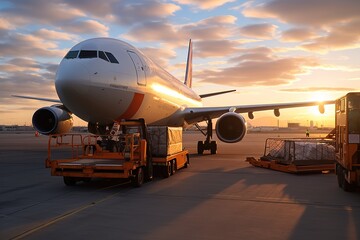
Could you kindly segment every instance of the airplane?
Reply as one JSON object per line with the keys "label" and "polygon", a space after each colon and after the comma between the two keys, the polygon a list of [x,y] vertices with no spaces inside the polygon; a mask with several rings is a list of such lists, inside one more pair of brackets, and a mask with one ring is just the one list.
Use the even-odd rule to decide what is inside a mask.
{"label": "airplane", "polygon": [[[72,47],[59,64],[55,79],[55,86],[59,99],[53,99],[14,95],[16,97],[52,102],[57,104],[37,109],[33,115],[32,122],[35,129],[40,133],[45,135],[66,133],[70,131],[73,125],[72,113],[76,115],[88,123],[88,132],[95,134],[107,134],[114,124],[126,119],[132,119],[143,118],[147,125],[160,125],[186,128],[194,124],[206,136],[205,141],[198,141],[197,150],[198,154],[203,154],[204,150],[210,150],[211,154],[217,154],[217,142],[212,140],[213,119],[218,118],[215,127],[215,131],[219,140],[228,143],[240,142],[246,134],[247,126],[245,119],[240,113],[247,113],[249,118],[253,120],[255,111],[273,110],[276,117],[280,116],[279,109],[319,105],[319,112],[324,112],[324,104],[334,104],[334,101],[281,103],[273,104],[239,105],[216,107],[203,107],[201,99],[235,91],[231,90],[198,95],[192,88],[192,43],[190,39],[189,44],[185,76],[184,82],[177,79],[135,47],[123,41],[111,38],[93,38],[81,42]],[[206,121],[206,131],[202,131],[198,123]]]}

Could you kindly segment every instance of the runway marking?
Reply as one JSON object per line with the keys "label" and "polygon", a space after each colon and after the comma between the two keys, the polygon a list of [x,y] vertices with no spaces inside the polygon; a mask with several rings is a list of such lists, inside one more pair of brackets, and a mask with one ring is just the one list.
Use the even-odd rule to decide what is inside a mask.
{"label": "runway marking", "polygon": [[[95,206],[108,200],[112,198],[121,193],[125,193],[123,191],[119,191],[106,197],[96,201],[94,201],[86,205],[73,210],[69,212],[54,218],[48,222],[40,225],[24,232],[14,237],[10,238],[12,240],[16,240],[21,239],[30,235],[49,226],[54,224],[74,215],[94,206]],[[122,183],[99,189],[100,190],[105,190],[117,187],[124,185],[129,184],[129,182],[125,182],[123,183]]]}

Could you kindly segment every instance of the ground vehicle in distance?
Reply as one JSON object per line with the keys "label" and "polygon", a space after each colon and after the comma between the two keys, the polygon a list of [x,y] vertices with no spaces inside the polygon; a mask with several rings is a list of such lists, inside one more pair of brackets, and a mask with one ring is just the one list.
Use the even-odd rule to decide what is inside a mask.
{"label": "ground vehicle in distance", "polygon": [[336,100],[335,107],[335,124],[336,154],[336,171],[339,187],[343,188],[346,191],[354,191],[358,185],[360,187],[360,92],[351,92]]}
{"label": "ground vehicle in distance", "polygon": [[93,178],[117,178],[130,179],[134,186],[140,187],[146,181],[152,180],[153,176],[153,165],[156,161],[156,168],[160,167],[166,178],[167,177],[174,174],[176,170],[182,167],[186,167],[188,163],[188,151],[182,149],[174,154],[163,157],[157,157],[153,163],[152,149],[148,131],[143,119],[139,119],[121,122],[116,132],[121,132],[105,136],[73,134],[58,134],[49,136],[48,152],[48,156],[46,160],[46,167],[51,168],[51,176],[64,176],[64,183],[69,186],[74,185],[79,181],[89,181]]}

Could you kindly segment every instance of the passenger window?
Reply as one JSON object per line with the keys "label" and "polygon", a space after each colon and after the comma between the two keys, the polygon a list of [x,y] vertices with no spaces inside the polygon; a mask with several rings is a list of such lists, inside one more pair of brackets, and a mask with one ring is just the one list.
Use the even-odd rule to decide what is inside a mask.
{"label": "passenger window", "polygon": [[100,58],[108,62],[109,62],[109,61],[104,52],[103,51],[99,51],[99,58]]}
{"label": "passenger window", "polygon": [[117,63],[118,64],[119,63],[115,57],[114,56],[114,55],[108,52],[104,52],[106,53],[106,55],[112,64],[113,63]]}
{"label": "passenger window", "polygon": [[78,52],[80,51],[70,51],[66,54],[65,59],[72,59],[77,58]]}
{"label": "passenger window", "polygon": [[79,53],[79,58],[97,58],[97,51],[89,50],[81,50],[80,55]]}

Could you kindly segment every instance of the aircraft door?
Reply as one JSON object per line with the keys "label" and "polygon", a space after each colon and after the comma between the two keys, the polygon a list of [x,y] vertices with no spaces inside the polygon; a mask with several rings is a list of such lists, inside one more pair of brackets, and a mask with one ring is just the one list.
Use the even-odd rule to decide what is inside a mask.
{"label": "aircraft door", "polygon": [[140,85],[146,85],[146,75],[145,71],[146,67],[142,62],[139,56],[134,52],[128,51],[128,53],[132,60],[134,64],[135,70],[136,68],[137,78],[137,83]]}

